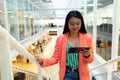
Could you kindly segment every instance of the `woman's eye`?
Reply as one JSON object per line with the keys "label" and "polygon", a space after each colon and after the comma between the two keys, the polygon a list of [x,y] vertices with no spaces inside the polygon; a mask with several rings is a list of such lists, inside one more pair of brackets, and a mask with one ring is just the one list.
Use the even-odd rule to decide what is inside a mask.
{"label": "woman's eye", "polygon": [[80,25],[79,21],[78,23],[71,23],[69,24],[74,26],[75,25]]}
{"label": "woman's eye", "polygon": [[74,25],[74,23],[71,23],[71,25]]}

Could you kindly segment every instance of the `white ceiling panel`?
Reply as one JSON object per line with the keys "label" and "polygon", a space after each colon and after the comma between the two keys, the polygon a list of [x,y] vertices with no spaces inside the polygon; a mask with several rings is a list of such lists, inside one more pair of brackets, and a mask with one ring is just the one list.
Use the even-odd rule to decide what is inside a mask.
{"label": "white ceiling panel", "polygon": [[52,1],[54,8],[58,9],[67,8],[67,7],[71,0],[52,0]]}
{"label": "white ceiling panel", "polygon": [[68,11],[64,10],[56,10],[56,18],[65,18],[65,16],[66,16]]}
{"label": "white ceiling panel", "polygon": [[[41,14],[41,18],[65,18],[65,17],[68,12],[68,11],[72,10],[76,10],[83,11],[83,9],[84,9],[82,5],[85,5],[85,2],[86,0],[50,0],[49,2],[45,2],[45,0],[29,0],[39,8]],[[107,5],[112,2],[114,1],[112,0],[97,0],[99,1],[97,2],[102,4],[100,7]],[[93,0],[87,0],[87,2],[89,4],[93,4]],[[90,12],[91,11],[93,7],[88,7],[90,8],[86,8],[88,9],[87,12]],[[81,13],[83,13],[82,11]]]}

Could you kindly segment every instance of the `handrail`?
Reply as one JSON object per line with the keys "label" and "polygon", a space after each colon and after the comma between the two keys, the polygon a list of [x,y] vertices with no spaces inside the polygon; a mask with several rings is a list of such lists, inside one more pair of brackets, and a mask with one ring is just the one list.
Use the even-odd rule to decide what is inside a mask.
{"label": "handrail", "polygon": [[0,33],[2,34],[0,34],[2,37],[6,37],[7,36],[9,40],[10,46],[17,51],[22,54],[29,59],[34,62],[37,63],[37,62],[33,56],[19,43],[18,43],[16,39],[11,36],[5,29],[0,26]]}
{"label": "handrail", "polygon": [[97,76],[103,75],[108,73],[106,72],[103,72],[93,75],[94,77]]}
{"label": "handrail", "polygon": [[[23,55],[31,61],[37,64],[38,71],[38,75],[41,76],[43,75],[39,73],[41,73],[41,68],[43,67],[39,66],[39,65],[37,61],[35,60],[34,56],[31,56],[33,55],[29,53],[21,44],[17,42],[17,40],[13,37],[0,25],[0,38],[5,37],[7,37],[9,39],[10,47],[14,49]],[[41,78],[43,77],[39,77],[39,80],[43,79]],[[48,72],[50,71],[45,70]]]}
{"label": "handrail", "polygon": [[103,63],[90,69],[91,70],[97,69],[101,67],[112,63],[120,60],[120,56],[117,57],[113,59]]}
{"label": "handrail", "polygon": [[[49,32],[47,31],[42,31],[44,32],[37,33],[37,34],[25,39],[21,41],[20,42],[21,45],[24,45],[25,49],[26,48],[37,40],[41,38],[46,34]],[[38,36],[39,36],[39,37],[38,38]],[[26,45],[26,43],[27,43],[27,44]]]}
{"label": "handrail", "polygon": [[[105,68],[105,66],[104,68],[108,71],[104,71],[101,73],[93,73],[93,76],[99,76],[105,74],[106,74],[106,78],[108,78],[104,80],[112,80],[112,74],[114,70],[113,69],[113,65],[115,64],[111,64],[120,60],[120,56],[119,56],[113,59],[103,63],[97,66],[91,68],[90,71],[96,70],[96,72],[98,68],[99,69],[100,68],[107,65],[108,67]],[[116,76],[116,74],[113,75]],[[118,75],[117,78],[119,78]],[[98,72],[99,72],[99,71],[98,70]]]}

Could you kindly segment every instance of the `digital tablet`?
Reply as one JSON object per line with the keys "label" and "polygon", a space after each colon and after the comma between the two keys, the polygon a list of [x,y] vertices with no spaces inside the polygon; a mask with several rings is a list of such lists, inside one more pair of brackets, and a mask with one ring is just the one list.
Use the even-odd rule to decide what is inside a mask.
{"label": "digital tablet", "polygon": [[79,53],[80,51],[89,50],[91,48],[89,47],[71,47],[68,52],[69,53]]}

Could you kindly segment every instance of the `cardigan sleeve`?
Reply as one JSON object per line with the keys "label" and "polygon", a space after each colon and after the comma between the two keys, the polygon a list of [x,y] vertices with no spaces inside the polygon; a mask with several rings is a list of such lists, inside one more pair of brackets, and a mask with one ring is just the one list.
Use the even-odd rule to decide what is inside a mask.
{"label": "cardigan sleeve", "polygon": [[85,58],[86,57],[82,58],[88,63],[89,63],[93,62],[94,58],[94,53],[93,44],[92,37],[89,33],[87,36],[87,42],[90,47],[90,53],[89,57]]}
{"label": "cardigan sleeve", "polygon": [[60,46],[61,40],[60,42],[60,37],[58,35],[56,42],[54,50],[54,52],[51,58],[44,58],[43,60],[43,64],[41,66],[45,67],[50,66],[54,64],[57,64],[59,60],[60,54]]}

